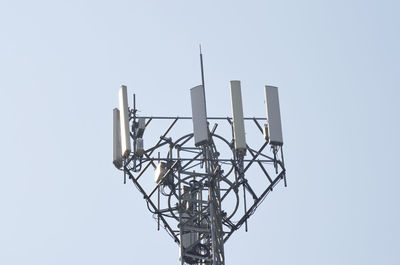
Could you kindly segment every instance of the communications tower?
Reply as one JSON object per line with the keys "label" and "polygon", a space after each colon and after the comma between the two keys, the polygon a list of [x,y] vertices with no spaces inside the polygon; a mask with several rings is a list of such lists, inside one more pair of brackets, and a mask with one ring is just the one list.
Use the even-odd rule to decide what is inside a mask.
{"label": "communications tower", "polygon": [[[232,117],[211,117],[207,115],[202,55],[200,52],[202,84],[190,89],[192,117],[150,116],[140,116],[136,107],[136,98],[133,94],[133,109],[128,106],[127,86],[122,85],[119,90],[119,108],[113,109],[113,164],[124,173],[124,183],[128,180],[132,181],[143,197],[149,210],[157,221],[158,231],[162,226],[179,246],[179,259],[181,264],[214,265],[225,265],[224,243],[244,224],[247,232],[247,221],[266,197],[281,180],[286,184],[286,178],[282,147],[283,143],[279,102],[277,86],[265,86],[266,117],[244,117],[243,112],[241,86],[241,81],[230,81],[230,86],[232,109]],[[155,132],[163,123],[166,127],[165,131]],[[144,142],[149,143],[154,142],[146,148]],[[156,127],[152,126],[155,122],[159,123]]]}

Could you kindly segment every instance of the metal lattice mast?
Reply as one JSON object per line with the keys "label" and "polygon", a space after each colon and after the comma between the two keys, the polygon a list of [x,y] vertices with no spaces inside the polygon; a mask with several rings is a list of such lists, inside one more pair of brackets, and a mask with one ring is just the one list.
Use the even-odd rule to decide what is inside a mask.
{"label": "metal lattice mast", "polygon": [[205,153],[205,157],[207,161],[206,165],[208,177],[209,187],[209,210],[210,218],[209,225],[211,229],[212,247],[212,255],[213,265],[224,265],[224,246],[222,225],[221,212],[221,201],[219,189],[219,182],[221,177],[220,170],[220,166],[219,166],[215,156],[217,155],[213,152],[213,148],[209,147],[205,147],[203,152]]}
{"label": "metal lattice mast", "polygon": [[[127,105],[127,88],[122,86],[119,93],[120,103],[119,109],[114,109],[114,134],[113,162],[116,167],[123,171],[125,183],[127,178],[132,181],[144,198],[149,210],[157,221],[158,231],[162,226],[179,246],[180,252],[179,258],[181,264],[214,265],[225,265],[224,243],[244,224],[247,232],[247,220],[276,185],[283,179],[286,187],[286,172],[283,159],[282,136],[278,96],[276,87],[266,86],[265,91],[267,107],[267,118],[253,118],[243,117],[240,85],[240,81],[231,81],[231,92],[233,117],[207,117],[205,102],[204,75],[201,54],[202,85],[191,89],[192,117],[138,116],[135,97],[132,110]],[[170,122],[166,129],[148,149],[144,149],[144,132],[150,129],[152,121],[163,122]],[[217,127],[225,125],[231,133],[231,139],[216,133]],[[183,133],[187,129],[186,120],[193,123],[193,132]],[[144,175],[154,168],[154,181]],[[245,139],[245,123],[247,134],[253,128],[250,141]],[[256,171],[260,177],[252,178]],[[208,125],[215,122],[211,130]]]}

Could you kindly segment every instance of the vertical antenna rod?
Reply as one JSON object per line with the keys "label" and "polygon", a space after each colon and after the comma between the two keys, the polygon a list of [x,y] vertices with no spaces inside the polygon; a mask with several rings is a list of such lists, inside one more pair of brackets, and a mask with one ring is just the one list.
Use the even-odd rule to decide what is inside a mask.
{"label": "vertical antenna rod", "polygon": [[[201,44],[199,44],[200,54],[200,58],[201,74],[202,83],[204,98],[204,102],[206,102],[205,89],[204,72],[203,59],[201,47]],[[207,114],[206,115],[207,117]]]}
{"label": "vertical antenna rod", "polygon": [[205,89],[204,74],[203,59],[201,47],[201,43],[199,46],[200,52],[200,56],[201,72],[201,77],[202,81],[203,89]]}

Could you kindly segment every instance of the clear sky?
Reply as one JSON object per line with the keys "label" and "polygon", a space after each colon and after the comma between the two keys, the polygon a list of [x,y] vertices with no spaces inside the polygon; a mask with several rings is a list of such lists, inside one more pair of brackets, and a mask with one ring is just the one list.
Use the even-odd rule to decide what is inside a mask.
{"label": "clear sky", "polygon": [[127,84],[130,93],[136,92],[139,110],[148,115],[190,115],[189,88],[200,84],[198,43],[203,45],[207,91],[207,106],[209,115],[230,115],[229,80],[241,80],[245,116],[264,116],[263,85],[279,86],[285,146],[288,187],[278,186],[249,221],[249,232],[237,231],[225,246],[227,265],[251,264],[298,265],[336,264],[347,265],[400,265],[400,175],[398,170],[400,141],[399,113],[400,47],[400,1],[373,1],[75,1],[15,1],[1,0],[0,5],[0,166],[0,264],[9,265],[24,264],[41,265],[178,264],[178,247],[164,231],[159,232],[141,197],[132,185],[122,185],[122,175],[111,164],[112,109],[117,105],[117,89],[122,84]]}

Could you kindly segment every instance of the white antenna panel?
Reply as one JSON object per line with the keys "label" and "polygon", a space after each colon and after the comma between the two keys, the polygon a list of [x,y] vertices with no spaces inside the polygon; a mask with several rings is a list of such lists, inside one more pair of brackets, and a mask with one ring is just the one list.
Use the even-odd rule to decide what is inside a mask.
{"label": "white antenna panel", "polygon": [[193,127],[195,146],[199,146],[208,142],[209,140],[209,134],[207,121],[206,110],[206,106],[204,90],[202,85],[199,85],[190,89],[191,97],[192,115]]}
{"label": "white antenna panel", "polygon": [[156,167],[155,170],[155,177],[154,179],[157,184],[160,183],[164,176],[167,171],[168,170],[165,162],[159,162]]}
{"label": "white antenna panel", "polygon": [[283,145],[282,128],[281,121],[280,108],[279,103],[278,88],[273,86],[265,86],[266,108],[268,123],[268,133],[269,143],[272,145]]}
{"label": "white antenna panel", "polygon": [[118,109],[119,108],[114,108],[113,111],[113,163],[117,169],[122,167],[122,162],[123,160],[121,150],[121,143],[120,138],[121,134],[120,129],[120,113]]}
{"label": "white antenna panel", "polygon": [[230,81],[231,89],[232,112],[233,114],[233,126],[235,147],[236,151],[241,152],[245,155],[247,149],[246,145],[245,132],[244,121],[242,101],[241,89],[241,85],[240,81]]}
{"label": "white antenna panel", "polygon": [[123,157],[127,157],[130,154],[131,150],[130,136],[129,123],[129,113],[128,104],[127,91],[127,87],[123,85],[122,84],[119,90],[119,100],[120,118],[121,140],[121,153]]}

